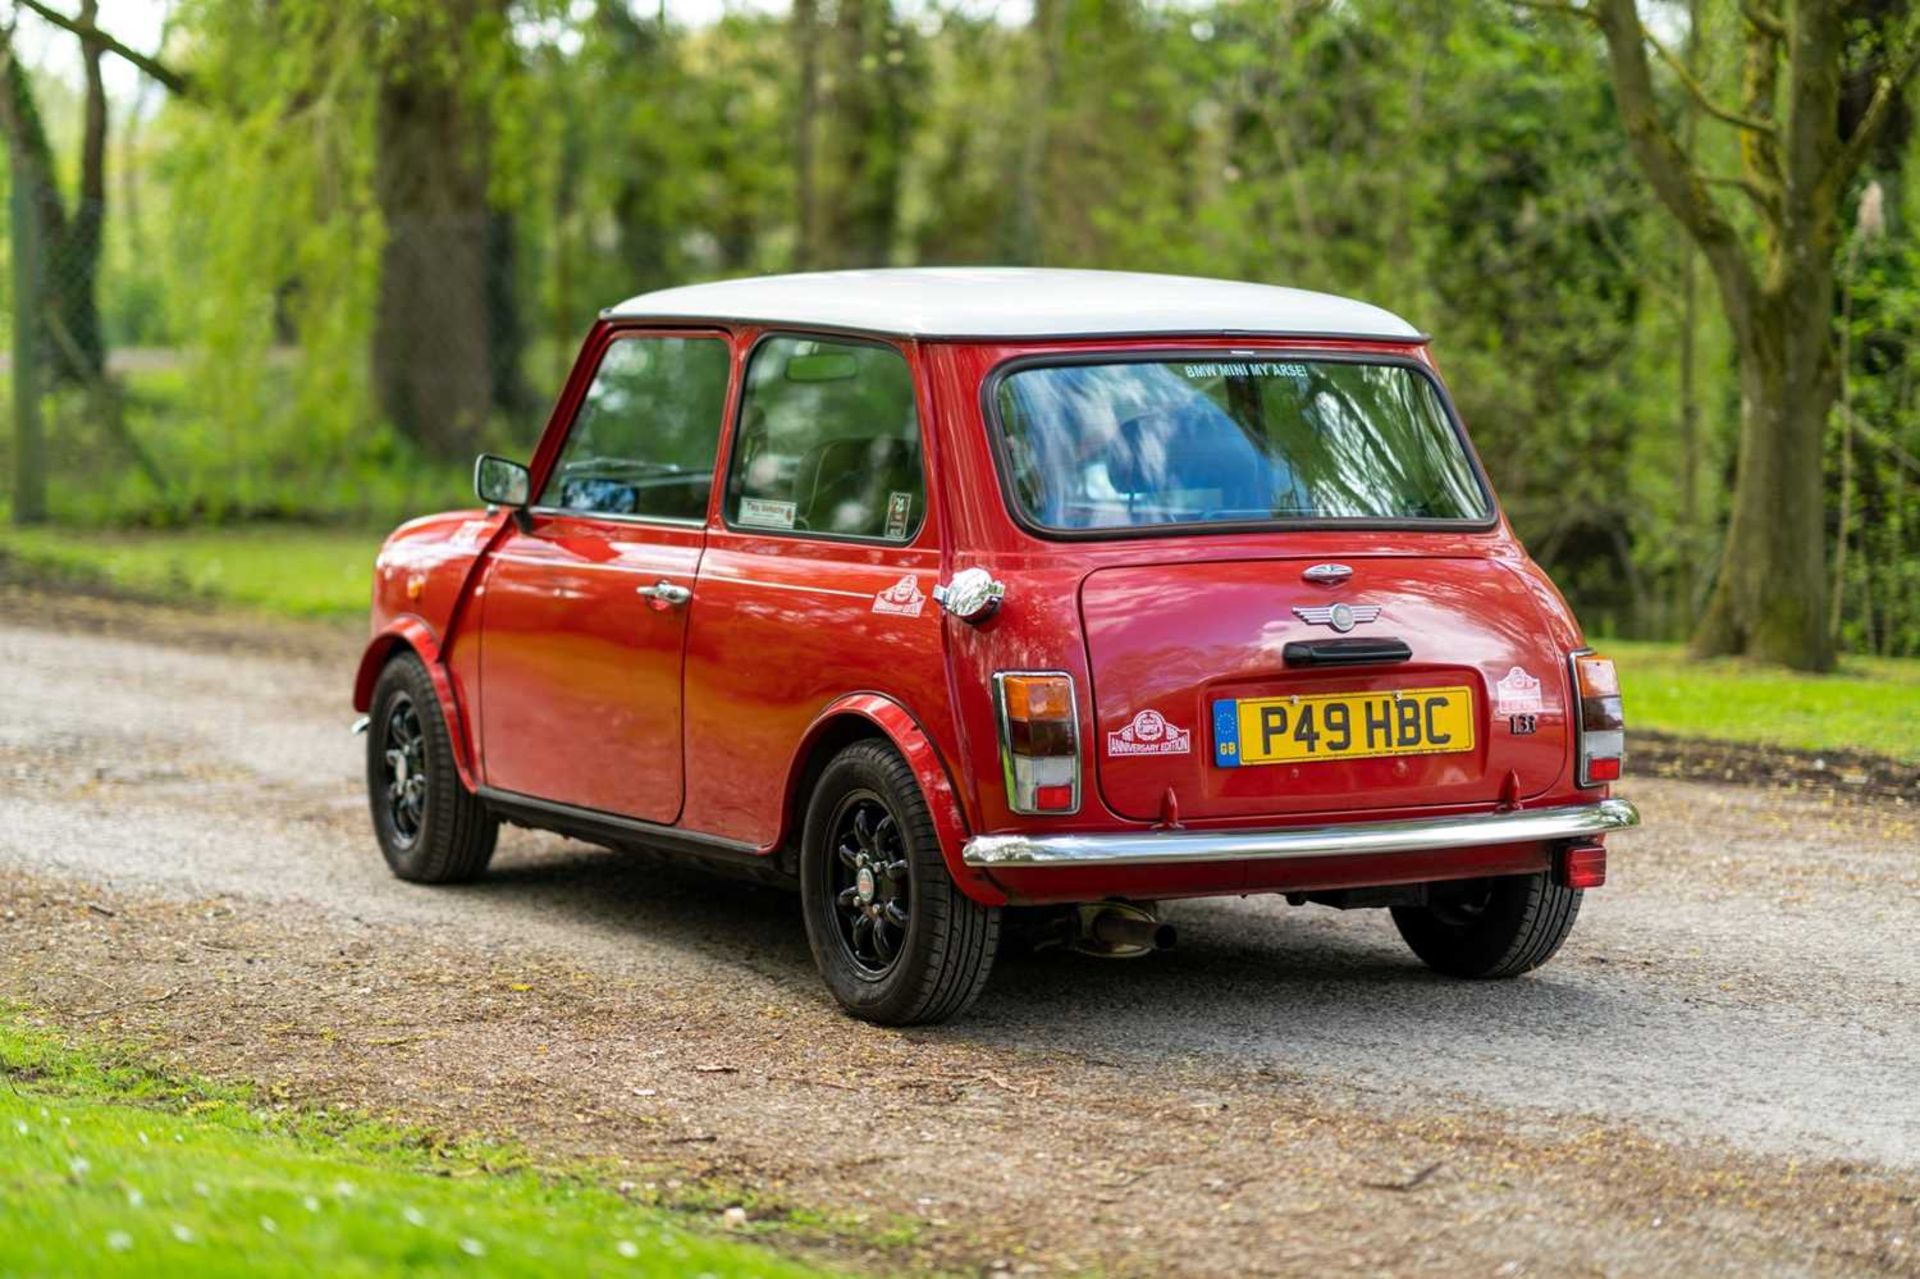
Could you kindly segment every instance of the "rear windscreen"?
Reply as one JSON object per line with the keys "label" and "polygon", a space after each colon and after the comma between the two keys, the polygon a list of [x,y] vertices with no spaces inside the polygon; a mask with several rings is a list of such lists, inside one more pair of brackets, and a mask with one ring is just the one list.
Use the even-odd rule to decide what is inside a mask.
{"label": "rear windscreen", "polygon": [[1001,378],[994,395],[1011,493],[1022,514],[1036,526],[1061,531],[1138,528],[1174,525],[1328,520],[1483,522],[1491,512],[1488,499],[1433,380],[1406,364],[1322,359],[1225,359],[1195,358],[1028,367]]}

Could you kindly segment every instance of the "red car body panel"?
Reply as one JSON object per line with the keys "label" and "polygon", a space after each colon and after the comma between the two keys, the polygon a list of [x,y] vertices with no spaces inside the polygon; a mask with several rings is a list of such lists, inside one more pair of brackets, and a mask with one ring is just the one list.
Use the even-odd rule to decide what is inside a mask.
{"label": "red car body panel", "polygon": [[[703,526],[532,511],[523,530],[504,513],[459,512],[408,523],[390,538],[376,565],[372,639],[355,684],[355,706],[365,709],[380,667],[397,645],[411,646],[434,673],[467,783],[621,817],[774,858],[797,844],[811,773],[850,732],[882,732],[921,780],[953,879],[976,901],[1032,903],[1330,889],[1544,870],[1552,850],[1528,843],[1383,856],[1094,867],[969,867],[961,852],[970,834],[1153,831],[1164,819],[1170,790],[1184,829],[1276,828],[1348,815],[1365,820],[1593,802],[1606,792],[1574,784],[1566,655],[1582,643],[1571,613],[1498,514],[1484,528],[1182,532],[1088,540],[1041,537],[1014,519],[1001,487],[983,389],[1007,361],[1049,354],[1219,349],[1227,338],[1008,341],[895,341],[915,375],[928,491],[926,520],[907,545],[846,542],[727,526],[716,482]],[[1436,685],[1467,684],[1482,711],[1480,738],[1469,753],[1233,769],[1214,768],[1206,744],[1209,698]],[[1074,679],[1082,754],[1082,805],[1072,815],[1022,816],[1011,811],[1004,782],[991,677],[1007,670],[1063,671]],[[1414,661],[1384,670],[1287,672],[1276,657],[1280,639],[1312,637],[1288,609],[1331,593],[1300,578],[1300,568],[1330,559],[1355,567],[1348,595],[1383,603]],[[603,349],[618,331],[714,332],[606,321],[595,325],[530,464],[532,492],[540,492]],[[1110,759],[1101,744],[1148,706],[1195,734],[1191,755]],[[948,617],[931,599],[936,584],[969,567],[983,567],[1006,586],[1005,604],[982,626]],[[1486,722],[1492,684],[1518,664],[1543,685],[1537,735],[1511,738]],[[1432,365],[1422,343],[1232,337],[1234,350],[1371,354]],[[726,325],[734,362],[716,475],[727,471],[747,356],[762,328]],[[636,589],[663,580],[693,589],[685,608],[654,610]]]}
{"label": "red car body panel", "polygon": [[704,530],[541,514],[525,532],[509,525],[491,551],[480,587],[479,718],[486,784],[498,789],[661,824],[674,823],[682,807],[682,667],[691,610],[658,606],[638,591],[662,582],[694,587],[705,537]]}

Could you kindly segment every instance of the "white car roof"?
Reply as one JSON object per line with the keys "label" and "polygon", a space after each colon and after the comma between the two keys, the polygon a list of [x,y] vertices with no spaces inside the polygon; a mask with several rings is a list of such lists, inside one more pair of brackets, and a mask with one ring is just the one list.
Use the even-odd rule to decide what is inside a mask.
{"label": "white car roof", "polygon": [[602,313],[607,317],[742,322],[930,338],[1045,338],[1129,335],[1274,335],[1422,341],[1425,336],[1400,317],[1370,304],[1316,292],[1249,283],[1154,274],[1062,269],[970,267],[856,270],[757,277],[665,289],[636,296]]}

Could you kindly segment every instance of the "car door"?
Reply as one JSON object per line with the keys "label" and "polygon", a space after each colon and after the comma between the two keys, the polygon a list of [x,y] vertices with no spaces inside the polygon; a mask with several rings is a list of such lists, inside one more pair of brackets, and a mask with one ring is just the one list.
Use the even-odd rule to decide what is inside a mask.
{"label": "car door", "polygon": [[682,805],[682,662],[731,367],[730,345],[718,333],[613,332],[523,526],[510,527],[496,549],[483,586],[480,698],[485,780],[489,788],[656,823],[674,822]]}
{"label": "car door", "polygon": [[940,570],[938,513],[929,507],[923,424],[911,362],[901,345],[846,337],[777,333],[761,334],[747,358],[721,508],[700,567],[700,608],[691,625],[686,669],[688,781],[684,825],[724,838],[765,846],[780,832],[787,769],[810,726],[832,702],[851,693],[875,694],[928,714],[945,703],[947,692],[940,611],[930,598]]}

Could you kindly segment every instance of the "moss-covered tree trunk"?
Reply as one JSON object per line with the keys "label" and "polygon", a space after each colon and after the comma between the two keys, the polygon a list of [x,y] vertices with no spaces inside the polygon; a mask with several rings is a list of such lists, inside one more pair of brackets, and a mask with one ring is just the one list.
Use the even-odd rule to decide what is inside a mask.
{"label": "moss-covered tree trunk", "polygon": [[[1830,670],[1835,654],[1823,617],[1826,598],[1824,427],[1838,390],[1833,345],[1835,260],[1841,200],[1920,64],[1920,16],[1907,18],[1898,29],[1851,30],[1840,0],[1754,0],[1742,6],[1742,99],[1732,107],[1715,99],[1678,58],[1645,29],[1634,0],[1529,0],[1531,7],[1554,9],[1592,21],[1605,38],[1616,104],[1633,152],[1655,193],[1696,244],[1711,269],[1739,353],[1742,397],[1741,432],[1731,516],[1712,596],[1691,640],[1696,654],[1745,654],[1805,669]],[[1650,50],[1659,56],[1702,113],[1739,134],[1739,174],[1705,175],[1668,126],[1651,71]],[[1864,57],[1882,67],[1864,105],[1843,118],[1841,88],[1848,66]],[[1720,201],[1740,200],[1757,216],[1758,234],[1745,232]]]}
{"label": "moss-covered tree trunk", "polygon": [[487,0],[460,0],[414,20],[414,30],[395,46],[407,53],[385,72],[377,104],[375,194],[385,227],[372,347],[372,370],[379,407],[396,428],[434,456],[454,458],[475,450],[502,379],[492,337],[501,300],[488,188],[490,123],[464,72]]}
{"label": "moss-covered tree trunk", "polygon": [[[29,187],[41,257],[38,353],[54,385],[97,386],[105,374],[105,349],[98,308],[97,287],[105,209],[107,106],[101,63],[106,48],[97,37],[81,36],[84,78],[78,185],[71,209],[60,191],[55,159],[25,70],[7,36],[0,41],[5,83],[0,89],[0,127],[7,135],[14,180]],[[96,0],[86,0],[77,21],[95,32]]]}
{"label": "moss-covered tree trunk", "polygon": [[1828,335],[1833,276],[1829,268],[1804,281],[1797,296],[1765,299],[1740,343],[1741,425],[1733,504],[1715,588],[1694,636],[1694,648],[1702,654],[1737,653],[1817,671],[1831,667],[1834,658],[1824,616],[1827,577],[1825,538],[1824,425],[1834,402],[1836,385]]}

